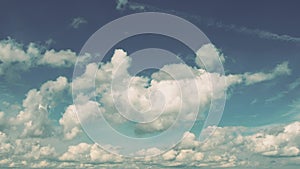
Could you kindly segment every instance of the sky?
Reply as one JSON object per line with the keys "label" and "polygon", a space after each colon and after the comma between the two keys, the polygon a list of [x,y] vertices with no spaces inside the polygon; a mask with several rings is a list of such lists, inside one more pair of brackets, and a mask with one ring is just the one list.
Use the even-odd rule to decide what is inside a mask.
{"label": "sky", "polygon": [[[284,2],[275,0],[238,2],[233,0],[223,1],[211,1],[143,0],[63,1],[30,1],[2,0],[0,8],[0,168],[230,168],[280,168],[295,169],[300,167],[300,71],[299,64],[300,43],[299,2],[295,1]],[[131,14],[139,14],[145,12],[159,12],[173,15],[185,19],[203,32],[206,36],[196,42],[199,47],[195,52],[181,41],[171,37],[152,34],[137,35],[123,39],[116,43],[104,53],[100,62],[95,62],[97,53],[89,53],[88,41],[95,32],[112,21]],[[215,125],[205,125],[214,105],[225,101],[225,106],[221,106],[222,116]],[[155,28],[156,20],[143,20],[126,23],[134,30],[144,23]],[[106,34],[106,38],[99,39],[93,46],[107,45],[115,34]],[[143,64],[147,65],[155,64],[161,66],[136,72]],[[127,35],[126,28],[116,27],[107,32],[119,31]],[[179,31],[169,23],[162,23],[162,27]],[[184,30],[179,30],[184,36],[199,37]],[[223,70],[214,72],[209,68],[220,68],[220,64]],[[199,139],[205,134],[209,136],[204,140]],[[171,63],[171,57],[178,59]]]}

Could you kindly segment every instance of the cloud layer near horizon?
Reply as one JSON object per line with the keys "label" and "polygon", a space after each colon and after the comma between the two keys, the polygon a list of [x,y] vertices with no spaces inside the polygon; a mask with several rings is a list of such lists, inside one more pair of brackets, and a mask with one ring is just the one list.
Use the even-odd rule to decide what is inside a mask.
{"label": "cloud layer near horizon", "polygon": [[[143,77],[132,77],[127,70],[130,65],[130,59],[125,51],[120,49],[115,51],[111,61],[100,66],[92,63],[86,67],[84,74],[73,81],[65,77],[58,75],[56,79],[47,81],[38,88],[29,90],[23,102],[13,108],[0,111],[0,167],[47,168],[97,168],[101,167],[114,168],[126,167],[131,168],[144,168],[149,166],[164,167],[201,167],[260,167],[292,165],[299,165],[300,145],[300,123],[296,122],[263,129],[257,128],[249,128],[240,126],[234,127],[221,127],[211,126],[205,130],[216,130],[207,142],[199,142],[194,134],[188,131],[184,133],[182,142],[170,150],[157,157],[147,157],[140,159],[129,159],[108,153],[89,140],[83,132],[75,113],[75,106],[71,104],[61,104],[61,100],[71,99],[71,85],[78,79],[81,89],[89,88],[91,84],[87,77],[94,76],[93,72],[97,70],[97,80],[100,85],[97,92],[103,96],[98,101],[102,104],[90,103],[81,107],[88,112],[93,106],[102,108],[111,120],[118,123],[126,123],[126,119],[119,117],[111,102],[110,94],[106,90],[109,86],[109,82],[116,68],[122,69],[120,76],[125,79],[135,78],[135,83],[129,91],[131,95],[131,101],[138,104],[142,110],[147,108],[148,98],[141,99],[135,96],[145,94],[144,84],[151,80],[151,86],[160,89],[166,97],[167,102],[174,101],[174,94],[177,89],[172,80],[161,71],[153,73],[150,80]],[[21,71],[29,71],[32,67],[44,65],[55,68],[62,67],[72,67],[77,59],[76,53],[69,50],[43,50],[33,44],[23,47],[12,40],[0,42],[0,76],[7,76],[7,72],[17,74]],[[221,76],[201,69],[178,64],[167,65],[162,69],[171,71],[189,69],[196,75],[188,78],[178,74],[178,77],[196,80],[201,94],[202,111],[209,105],[211,87],[207,83],[209,77],[217,80],[226,79],[227,85],[216,86],[220,95],[229,88],[233,88],[237,85],[250,85],[274,79],[280,76],[289,75],[291,71],[288,66],[288,62],[283,62],[270,71],[264,72],[249,72],[238,74],[229,74]],[[135,130],[144,133],[150,133],[156,131],[164,131],[170,123],[167,119],[177,115],[174,111],[176,104],[169,104],[165,115],[154,122],[146,125],[136,125]],[[199,50],[198,57],[204,57],[212,54],[220,57],[222,56],[213,44],[208,44]],[[55,112],[63,114],[58,120],[50,116],[49,110],[63,105],[64,112]],[[162,151],[155,147],[138,152],[142,154],[151,154]],[[189,106],[195,104],[192,99],[187,105],[186,114],[193,113],[188,110]],[[117,67],[120,62],[127,63],[125,67]],[[276,162],[270,157],[278,157]],[[14,104],[8,102],[9,107]],[[183,120],[188,122],[189,118]]]}

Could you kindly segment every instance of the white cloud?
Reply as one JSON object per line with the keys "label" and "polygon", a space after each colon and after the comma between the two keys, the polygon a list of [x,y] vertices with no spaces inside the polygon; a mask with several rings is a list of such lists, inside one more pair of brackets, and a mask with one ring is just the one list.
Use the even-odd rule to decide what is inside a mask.
{"label": "white cloud", "polygon": [[80,161],[87,161],[89,157],[88,156],[87,154],[89,153],[91,145],[90,145],[86,143],[81,143],[75,146],[70,146],[68,147],[68,151],[58,158],[61,160],[66,161],[75,161],[73,160]]}
{"label": "white cloud", "polygon": [[80,123],[77,117],[76,111],[76,107],[74,105],[70,105],[66,110],[64,114],[63,113],[63,117],[59,120],[59,124],[63,126],[64,133],[64,137],[67,139],[72,139],[78,135],[81,131]]}
{"label": "white cloud", "polygon": [[50,65],[54,67],[69,67],[73,66],[76,61],[77,57],[75,52],[73,52],[70,50],[61,50],[57,52],[56,51],[52,49],[53,50],[47,51],[45,52],[43,56],[38,62],[39,65]]}
{"label": "white cloud", "polygon": [[[36,44],[32,43],[26,46],[22,44],[18,43],[13,40],[9,38],[9,39],[0,41],[0,76],[4,76],[10,79],[14,79],[19,78],[21,72],[27,71],[31,68],[46,65],[53,67],[70,67],[74,65],[76,61],[77,57],[76,53],[69,50],[62,50],[56,51],[53,49],[49,50],[45,50],[45,48]],[[83,58],[82,56],[80,61],[79,59],[78,62],[84,62],[86,57],[90,57],[87,53]]]}
{"label": "white cloud", "polygon": [[[183,122],[191,121],[199,112],[200,114],[206,110],[212,98],[212,89],[214,92],[214,98],[222,98],[229,87],[239,84],[249,85],[273,79],[282,75],[289,75],[291,71],[288,66],[287,62],[280,63],[269,73],[260,72],[256,73],[251,73],[222,75],[208,72],[203,69],[192,68],[186,65],[180,64],[174,64],[166,65],[159,71],[153,74],[151,78],[135,76],[131,76],[128,72],[128,69],[131,65],[131,59],[125,51],[119,49],[115,51],[110,63],[101,64],[100,68],[94,63],[88,64],[84,73],[73,80],[73,89],[78,92],[80,97],[84,96],[88,100],[92,99],[94,88],[94,78],[96,75],[96,93],[99,97],[98,101],[102,107],[104,116],[111,122],[118,123],[124,123],[128,121],[117,112],[121,112],[127,119],[146,123],[137,124],[135,130],[137,134],[151,133],[156,132],[163,131],[172,125],[175,121],[181,105],[186,118],[179,119]],[[204,57],[209,60],[209,56],[219,57],[224,63],[224,57],[211,43],[198,50],[198,57]],[[213,90],[211,85],[211,81],[215,82],[215,86]],[[195,96],[196,89],[202,94]],[[215,66],[213,62],[208,62],[211,66]],[[192,108],[199,106],[199,111]],[[166,72],[172,75],[173,77],[166,74]],[[185,98],[183,103],[182,97]],[[160,115],[157,119],[154,118]]]}
{"label": "white cloud", "polygon": [[0,110],[0,132],[2,128],[6,125],[6,121],[4,112],[1,112]]}
{"label": "white cloud", "polygon": [[[206,142],[199,142],[193,133],[186,132],[182,142],[172,149],[160,156],[142,159],[127,159],[108,153],[95,144],[85,143],[84,137],[76,137],[82,133],[79,122],[76,117],[74,104],[67,107],[60,120],[58,125],[49,118],[48,107],[58,107],[59,102],[68,95],[70,95],[70,85],[66,77],[59,77],[45,83],[38,89],[33,89],[28,92],[22,104],[22,110],[18,111],[17,115],[0,112],[0,162],[0,167],[45,168],[64,168],[68,167],[75,168],[99,167],[104,168],[119,168],[123,167],[134,168],[145,168],[149,163],[160,168],[169,166],[186,167],[227,167],[268,166],[272,165],[272,157],[277,157],[283,162],[277,165],[294,163],[299,156],[300,138],[300,123],[296,122],[283,127],[279,126],[274,130],[253,131],[255,129],[240,127],[210,127],[217,130]],[[161,71],[153,74],[151,80],[144,77],[131,77],[126,69],[130,66],[130,59],[123,50],[116,50],[111,62],[102,64],[100,68],[95,64],[89,64],[84,75],[74,80],[72,84],[78,84],[81,90],[90,90],[93,86],[93,82],[86,80],[94,76],[93,72],[98,69],[96,81],[99,85],[96,89],[96,94],[100,94],[99,100],[100,104],[94,101],[88,101],[93,95],[82,95],[76,98],[80,103],[76,108],[84,110],[89,113],[84,114],[85,119],[97,114],[93,110],[100,108],[105,115],[112,121],[118,124],[128,122],[117,113],[110,96],[110,81],[113,76],[125,80],[132,78],[132,85],[126,90],[120,86],[116,86],[118,94],[122,96],[120,102],[124,101],[126,92],[130,92],[129,99],[140,110],[146,110],[150,107],[154,110],[159,110],[161,105],[155,104],[154,100],[161,99],[159,94],[163,94],[166,103],[165,112],[162,117],[146,125],[136,125],[136,131],[143,133],[149,133],[166,129],[174,120],[180,99],[178,92],[178,87],[174,80]],[[196,113],[188,109],[200,100],[203,110],[209,103],[211,96],[210,78],[217,82],[225,79],[227,84],[216,83],[216,96],[222,97],[223,92],[233,85],[242,84],[248,85],[276,78],[277,76],[291,74],[286,61],[278,65],[271,71],[267,73],[262,72],[256,73],[235,74],[221,76],[215,73],[209,73],[202,69],[191,68],[180,64],[167,65],[162,69],[171,72],[176,72],[177,81],[186,87],[184,92],[190,93],[194,91],[189,91],[192,80],[196,80],[197,87],[201,92],[201,99],[186,99],[185,111],[192,115]],[[50,65],[54,67],[69,67],[75,63],[76,54],[68,50],[58,51],[51,50],[44,53],[32,43],[25,50],[13,42],[2,43],[2,54],[0,58],[6,61],[4,67],[1,62],[0,68],[4,68],[14,62],[25,64],[25,69],[42,64]],[[209,44],[207,53],[221,57],[217,49]],[[144,154],[150,154],[160,152],[156,147],[138,152]],[[148,88],[153,91],[158,91],[157,95],[153,95],[152,98],[147,96]],[[183,73],[186,69],[191,71],[195,76],[187,76]],[[183,121],[191,121],[190,115],[186,117]],[[66,140],[62,141],[61,133]],[[151,117],[157,114],[153,111]],[[125,63],[121,67],[119,63]],[[1,128],[4,124],[3,131]],[[150,87],[148,81],[150,80]]]}
{"label": "white cloud", "polygon": [[64,77],[59,77],[54,81],[49,81],[45,83],[41,86],[40,90],[33,89],[28,92],[27,97],[23,100],[23,104],[24,110],[21,110],[17,116],[9,118],[10,124],[15,125],[21,125],[23,131],[21,136],[26,137],[47,137],[53,135],[54,130],[53,125],[50,119],[48,118],[49,114],[47,107],[54,107],[57,105],[57,101],[63,98],[67,94],[69,93],[69,85],[67,79]]}
{"label": "white cloud", "polygon": [[99,147],[98,145],[94,144],[80,143],[80,144],[72,146],[69,146],[67,152],[66,152],[59,157],[60,160],[65,161],[77,161],[82,163],[83,162],[89,163],[90,161],[95,162],[120,162],[121,160],[121,158],[119,156],[108,153]]}
{"label": "white cloud", "polygon": [[[7,39],[9,40],[4,40],[0,41],[0,76],[6,75],[5,76],[10,79],[14,79],[19,78],[19,77],[17,73],[19,71],[26,71],[31,66],[31,62],[29,54],[33,52],[32,50],[28,50],[29,53],[25,53],[27,52],[22,49],[22,46],[11,39]],[[28,49],[31,49],[32,45],[29,45]]]}
{"label": "white cloud", "polygon": [[263,154],[261,155],[270,156],[295,156],[300,155],[299,144],[300,146],[300,122],[295,122],[293,123],[288,125],[284,127],[282,131],[278,131],[278,133],[271,134],[267,133],[258,133],[252,136],[247,137],[251,142],[252,143],[248,146],[255,152]]}
{"label": "white cloud", "polygon": [[77,29],[83,24],[87,24],[88,23],[86,19],[82,17],[75,17],[77,18],[73,18],[71,23],[70,24],[71,27],[75,29]]}
{"label": "white cloud", "polygon": [[54,159],[57,159],[57,154],[55,148],[50,145],[42,145],[42,144],[39,140],[33,139],[16,139],[11,138],[5,134],[0,132],[0,150],[1,154],[0,159],[0,167],[5,167],[3,168],[9,167],[24,168],[31,168],[36,165],[39,164],[43,164],[44,167],[48,167],[52,164],[49,163],[45,163],[46,161],[50,161]]}
{"label": "white cloud", "polygon": [[14,147],[10,144],[9,140],[10,141],[7,135],[4,133],[0,131],[0,152],[4,154],[11,152],[11,151],[13,148]]}
{"label": "white cloud", "polygon": [[[211,43],[209,44],[203,45],[197,52],[196,54],[197,56],[195,61],[197,65],[203,68],[208,67],[212,69],[213,68],[217,68],[215,67],[219,66],[219,63],[216,63],[216,58],[219,58],[221,63],[223,63],[225,62],[225,58],[223,54],[212,44]],[[204,60],[204,64],[203,62]]]}
{"label": "white cloud", "polygon": [[250,85],[256,83],[262,82],[263,81],[270,80],[282,75],[289,75],[291,74],[291,70],[288,66],[288,62],[284,62],[282,63],[277,65],[271,72],[267,73],[259,72],[260,73],[256,73],[250,74],[252,73],[246,73],[244,76],[246,85]]}
{"label": "white cloud", "polygon": [[[1,131],[0,134],[0,148],[2,155],[0,158],[0,166],[28,167],[39,166],[58,168],[72,167],[83,168],[89,167],[114,168],[119,168],[123,166],[129,168],[144,168],[149,164],[160,167],[195,167],[218,168],[231,167],[246,168],[256,168],[265,166],[272,167],[283,167],[290,164],[296,164],[299,156],[300,136],[300,122],[295,122],[284,126],[280,125],[276,126],[272,126],[263,130],[259,128],[233,127],[212,127],[217,130],[204,142],[200,142],[193,133],[187,132],[184,134],[183,139],[177,146],[159,156],[140,158],[126,158],[106,152],[96,144],[91,144],[83,142],[73,145],[69,145],[66,151],[59,152],[51,145],[46,144],[42,145],[43,141],[31,138],[14,140]],[[143,150],[138,153],[151,155],[152,153],[157,154],[160,150],[156,148]],[[273,159],[268,157],[277,157],[278,163],[273,164]]]}

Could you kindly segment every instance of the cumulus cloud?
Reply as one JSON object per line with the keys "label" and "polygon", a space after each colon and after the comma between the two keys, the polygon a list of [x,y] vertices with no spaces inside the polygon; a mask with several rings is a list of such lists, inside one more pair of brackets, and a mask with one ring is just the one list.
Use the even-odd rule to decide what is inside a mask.
{"label": "cumulus cloud", "polygon": [[[30,43],[29,45],[25,46],[17,42],[12,39],[5,40],[0,40],[0,76],[4,76],[10,79],[16,79],[20,76],[20,72],[28,71],[30,68],[47,65],[53,67],[70,67],[74,65],[76,61],[77,57],[76,53],[69,50],[62,50],[56,51],[53,49],[49,50],[45,50],[45,48],[37,45],[38,44]],[[85,58],[84,56],[82,59],[77,62],[84,62]],[[89,57],[88,53],[86,56]]]}
{"label": "cumulus cloud", "polygon": [[[214,58],[218,58],[221,60],[219,61],[223,63],[225,62],[225,58],[223,54],[220,50],[217,49],[214,45],[210,43],[210,44],[203,45],[196,53],[196,57],[195,61],[197,65],[203,68],[207,67],[214,68],[218,66],[219,64],[216,63]],[[205,62],[206,65],[203,64],[202,61],[206,61]]]}
{"label": "cumulus cloud", "polygon": [[13,125],[19,125],[23,126],[23,130],[21,136],[26,137],[47,137],[53,135],[53,125],[50,119],[48,118],[49,114],[47,108],[42,108],[47,106],[53,107],[57,106],[57,100],[60,100],[65,95],[69,93],[69,85],[67,79],[64,77],[59,77],[54,81],[49,81],[43,84],[40,88],[40,90],[33,89],[29,91],[26,97],[23,102],[23,107],[24,109],[20,111],[16,117],[11,117],[9,121]]}
{"label": "cumulus cloud", "polygon": [[[285,126],[277,126],[276,131],[269,129],[265,129],[264,132],[257,128],[233,127],[215,127],[215,131],[209,139],[203,142],[198,141],[193,133],[187,132],[184,134],[182,142],[171,150],[162,155],[162,161],[160,157],[157,157],[152,160],[165,166],[190,166],[199,167],[201,166],[222,168],[225,167],[253,167],[266,165],[267,166],[272,166],[270,157],[295,157],[299,156],[299,127],[300,122],[295,122]],[[286,165],[284,164],[276,164],[279,165]]]}
{"label": "cumulus cloud", "polygon": [[34,55],[37,53],[34,49],[33,44],[30,44],[27,51],[23,50],[21,45],[10,39],[7,40],[1,41],[0,42],[0,76],[6,75],[6,76],[11,79],[18,78],[14,76],[17,76],[16,72],[20,71],[24,71],[28,69],[31,65],[30,59],[30,55]]}
{"label": "cumulus cloud", "polygon": [[255,152],[263,154],[261,155],[270,156],[296,156],[300,155],[299,144],[300,146],[300,122],[295,122],[286,126],[282,129],[274,133],[264,132],[260,132],[252,136],[247,137],[251,142],[252,143],[248,146]]}
{"label": "cumulus cloud", "polygon": [[47,51],[45,52],[43,56],[38,62],[38,64],[43,65],[50,65],[54,67],[68,67],[73,66],[77,58],[75,52],[73,52],[70,50],[62,50],[57,52],[52,49],[53,50]]}
{"label": "cumulus cloud", "polygon": [[18,168],[23,167],[27,167],[31,168],[38,165],[38,163],[40,167],[43,164],[44,167],[50,167],[51,165],[48,161],[52,161],[52,160],[57,158],[57,154],[55,149],[53,146],[49,145],[43,145],[39,140],[33,139],[14,139],[8,136],[4,133],[0,132],[0,148],[1,152],[0,163],[0,167],[14,167]]}
{"label": "cumulus cloud", "polygon": [[98,163],[110,162],[114,163],[122,161],[120,157],[120,156],[108,153],[95,144],[79,143],[78,145],[70,146],[68,148],[67,152],[66,152],[59,157],[60,160],[65,161],[69,161],[88,162],[86,163],[93,162],[100,162]]}
{"label": "cumulus cloud", "polygon": [[[59,168],[74,167],[80,168],[93,167],[97,167],[118,168],[122,167],[133,168],[144,168],[148,165],[153,165],[159,168],[166,167],[201,167],[212,168],[235,167],[243,168],[244,167],[274,166],[272,158],[268,157],[276,157],[280,161],[283,156],[286,160],[274,164],[278,167],[290,164],[296,164],[296,158],[300,155],[299,151],[300,141],[300,122],[294,122],[287,125],[280,125],[263,128],[229,127],[221,127],[211,126],[204,130],[208,130],[212,128],[216,131],[205,141],[199,141],[193,132],[185,132],[182,140],[178,145],[159,156],[132,159],[126,158],[106,152],[96,144],[86,142],[82,142],[75,144],[68,143],[67,149],[58,152],[56,145],[50,145],[46,143],[39,138],[16,139],[9,136],[4,132],[0,132],[0,167],[26,167],[30,168],[37,167]],[[62,119],[61,125],[69,125],[68,131],[77,125],[73,119],[74,118],[71,114],[70,120],[65,115]],[[142,150],[138,153],[150,155],[161,151],[156,148],[151,148],[146,150]],[[73,106],[69,106],[65,113],[72,113]]]}
{"label": "cumulus cloud", "polygon": [[67,139],[72,139],[78,135],[81,131],[79,120],[78,121],[77,115],[75,111],[76,111],[76,107],[73,105],[68,106],[68,107],[63,115],[63,117],[59,120],[59,124],[63,126],[64,136]]}
{"label": "cumulus cloud", "polygon": [[[193,133],[187,132],[183,135],[183,139],[180,143],[170,150],[158,156],[139,158],[135,159],[135,158],[130,159],[108,153],[104,151],[95,144],[81,143],[67,147],[69,149],[57,158],[63,162],[72,165],[72,162],[84,164],[85,163],[96,162],[95,165],[102,165],[98,163],[108,163],[110,168],[124,166],[125,163],[129,167],[145,168],[146,163],[159,167],[157,168],[170,167],[195,167],[218,168],[235,167],[242,168],[246,167],[271,166],[278,167],[286,165],[287,161],[278,163],[274,165],[271,157],[288,157],[295,160],[299,155],[299,132],[300,122],[295,122],[284,126],[279,125],[274,128],[277,130],[267,128],[262,131],[258,128],[232,127],[218,127],[210,126],[216,129],[215,131],[208,140],[202,142],[198,141]],[[145,154],[151,154],[160,150],[156,148],[151,148],[146,150],[142,150],[138,153]],[[293,160],[291,160],[290,164],[293,164]]]}
{"label": "cumulus cloud", "polygon": [[[21,110],[15,108],[16,114],[0,110],[0,167],[43,168],[86,168],[90,167],[113,168],[144,168],[152,165],[158,168],[167,167],[254,167],[273,164],[271,157],[285,157],[293,160],[284,162],[293,164],[299,156],[300,138],[300,123],[296,122],[283,126],[279,126],[274,130],[269,129],[261,130],[242,127],[219,127],[211,126],[204,130],[216,130],[205,142],[198,141],[196,135],[188,131],[184,133],[182,141],[172,149],[159,156],[136,159],[130,159],[111,154],[103,150],[97,145],[84,140],[80,124],[76,116],[76,111],[85,110],[81,117],[82,119],[100,116],[95,110],[100,110],[112,123],[123,124],[128,122],[116,109],[110,91],[110,83],[112,78],[126,82],[131,82],[128,88],[124,88],[123,83],[117,83],[114,91],[122,108],[132,104],[134,108],[142,112],[150,112],[150,115],[144,116],[146,120],[155,117],[162,106],[157,100],[164,102],[164,111],[160,118],[148,123],[134,125],[135,134],[145,134],[163,131],[173,123],[178,113],[178,105],[183,99],[179,93],[179,87],[184,85],[183,92],[191,94],[194,82],[201,94],[198,100],[187,96],[182,110],[188,115],[181,119],[184,122],[189,122],[200,112],[206,109],[210,102],[211,96],[211,78],[215,82],[226,80],[227,84],[216,83],[215,97],[222,97],[229,87],[240,84],[249,85],[273,79],[282,75],[287,75],[291,73],[287,62],[280,63],[271,71],[266,72],[220,75],[216,73],[211,73],[201,68],[193,68],[186,65],[178,64],[165,65],[162,70],[154,73],[149,77],[131,76],[127,70],[131,65],[131,59],[124,50],[116,50],[110,62],[99,64],[88,64],[84,74],[71,82],[64,76],[45,82],[39,89],[30,89],[22,103]],[[75,53],[69,50],[56,51],[52,50],[43,51],[33,43],[26,47],[11,41],[1,41],[0,46],[0,69],[4,71],[14,64],[25,65],[15,69],[25,71],[32,67],[43,65],[48,65],[52,67],[68,67],[73,66],[77,57]],[[49,107],[59,107],[60,102],[70,95],[70,87],[71,83],[78,89],[86,92],[74,98],[79,104],[66,106],[64,112],[58,121],[49,117]],[[224,63],[224,56],[211,43],[198,50],[198,57],[218,56]],[[148,156],[162,151],[154,147],[137,152]],[[96,100],[90,100],[94,95],[90,91],[94,86],[93,81],[88,80],[96,76]],[[190,108],[200,102],[200,111],[196,112]],[[165,73],[170,72],[175,73],[176,80]],[[182,72],[188,71],[192,72],[191,76]],[[203,120],[204,116],[200,116],[198,120]],[[129,108],[124,110],[134,110]]]}
{"label": "cumulus cloud", "polygon": [[[131,59],[124,50],[117,49],[111,59],[111,62],[101,64],[100,67],[93,63],[87,65],[84,73],[73,80],[73,86],[79,97],[84,95],[88,102],[93,96],[94,85],[93,81],[95,76],[96,88],[96,95],[100,97],[98,101],[103,109],[104,116],[112,123],[125,123],[129,120],[144,122],[135,126],[135,130],[136,134],[152,133],[164,131],[174,123],[180,110],[187,116],[179,120],[183,123],[190,121],[196,117],[198,113],[202,113],[206,110],[210,103],[211,99],[222,98],[229,87],[239,84],[249,85],[273,79],[282,75],[289,75],[291,71],[288,66],[288,62],[284,62],[276,66],[272,71],[265,73],[266,72],[235,74],[223,75],[209,72],[202,68],[194,68],[181,64],[172,64],[163,66],[160,71],[153,73],[151,77],[131,76],[127,69],[131,66]],[[213,56],[219,58],[223,63],[225,59],[222,53],[212,44],[207,44],[198,50],[197,54],[196,63],[201,67],[201,59],[208,60],[207,65],[215,67],[214,62],[209,60]],[[215,83],[215,88],[212,89],[211,81]],[[212,98],[212,90],[214,90],[214,98]],[[197,89],[200,94],[195,96]],[[193,109],[199,105],[199,109]],[[220,83],[225,80],[227,83]],[[158,115],[160,117],[155,119]]]}

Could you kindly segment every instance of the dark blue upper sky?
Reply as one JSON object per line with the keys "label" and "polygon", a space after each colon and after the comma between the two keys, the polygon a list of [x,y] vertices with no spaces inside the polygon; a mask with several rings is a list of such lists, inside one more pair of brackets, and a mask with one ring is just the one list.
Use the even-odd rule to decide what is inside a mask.
{"label": "dark blue upper sky", "polygon": [[[99,1],[90,1],[86,2],[80,1],[66,1],[62,2],[52,1],[40,1],[36,0],[26,1],[11,1],[5,0],[1,2],[0,11],[0,36],[2,39],[8,36],[23,41],[44,41],[50,38],[57,40],[57,47],[64,48],[70,48],[78,50],[89,36],[104,24],[125,14],[136,12],[128,10],[122,12],[115,10],[116,2],[111,0]],[[195,24],[197,23],[191,16],[198,16],[207,19],[211,19],[228,25],[233,24],[239,26],[244,26],[251,29],[257,29],[266,30],[280,35],[285,34],[296,37],[299,36],[299,30],[300,24],[298,20],[299,14],[299,9],[300,1],[291,1],[287,2],[277,1],[263,1],[259,2],[245,1],[244,2],[231,0],[227,1],[201,1],[194,0],[187,1],[183,4],[172,0],[158,1],[160,0],[129,1],[132,2],[137,2],[141,4],[145,4],[166,12],[176,11],[177,15],[181,15]],[[238,44],[244,45],[251,43],[251,37],[245,37],[230,34],[230,31],[223,31],[219,32],[210,27],[199,27],[205,32],[214,43],[222,43],[225,39],[227,44],[237,45]],[[89,24],[83,26],[78,30],[73,30],[68,26],[72,19],[79,16],[85,18]],[[242,44],[238,38],[244,39]],[[233,43],[236,39],[240,43]]]}

